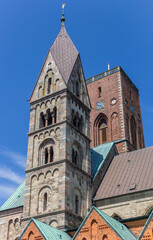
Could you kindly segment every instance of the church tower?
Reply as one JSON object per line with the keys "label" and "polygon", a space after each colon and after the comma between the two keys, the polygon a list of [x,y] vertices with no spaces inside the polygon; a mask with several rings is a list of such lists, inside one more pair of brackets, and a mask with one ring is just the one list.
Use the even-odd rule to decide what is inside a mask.
{"label": "church tower", "polygon": [[52,46],[49,50],[41,71],[29,101],[30,101],[30,119],[27,162],[24,207],[23,221],[28,221],[32,216],[52,226],[64,229],[78,227],[83,219],[86,215],[91,206],[91,183],[90,148],[90,135],[89,122],[90,104],[83,72],[80,56],[78,52],[67,33],[64,25],[65,19],[63,14],[61,20],[62,24],[61,29],[57,37]]}
{"label": "church tower", "polygon": [[140,103],[139,96],[139,92],[137,88],[120,66],[114,68],[86,80],[88,91],[92,107],[90,118],[91,128],[90,126],[91,148],[101,144],[108,142],[115,142],[119,153],[122,153],[137,150],[145,147],[144,140],[143,128]]}

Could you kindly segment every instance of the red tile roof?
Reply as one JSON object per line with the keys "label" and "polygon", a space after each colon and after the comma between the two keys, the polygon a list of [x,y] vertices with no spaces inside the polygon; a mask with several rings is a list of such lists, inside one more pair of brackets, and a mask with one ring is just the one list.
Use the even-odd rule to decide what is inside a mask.
{"label": "red tile roof", "polygon": [[132,193],[146,190],[153,189],[153,147],[149,147],[143,149],[115,156],[111,163],[109,168],[107,171],[105,176],[102,181],[94,199],[95,200],[108,198]]}
{"label": "red tile roof", "polygon": [[61,29],[51,48],[51,52],[54,59],[64,80],[67,85],[71,73],[72,72],[74,65],[79,54],[77,50],[72,41],[67,33],[64,25],[62,25]]}

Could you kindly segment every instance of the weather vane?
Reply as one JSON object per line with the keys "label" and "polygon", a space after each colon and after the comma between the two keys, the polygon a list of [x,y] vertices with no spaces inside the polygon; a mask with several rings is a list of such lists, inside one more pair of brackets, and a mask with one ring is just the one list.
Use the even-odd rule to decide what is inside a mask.
{"label": "weather vane", "polygon": [[61,21],[63,25],[65,21],[64,13],[64,9],[66,5],[65,3],[63,4],[62,5],[62,16]]}
{"label": "weather vane", "polygon": [[64,14],[64,9],[66,5],[65,3],[63,4],[62,5],[62,10],[63,8],[62,14]]}

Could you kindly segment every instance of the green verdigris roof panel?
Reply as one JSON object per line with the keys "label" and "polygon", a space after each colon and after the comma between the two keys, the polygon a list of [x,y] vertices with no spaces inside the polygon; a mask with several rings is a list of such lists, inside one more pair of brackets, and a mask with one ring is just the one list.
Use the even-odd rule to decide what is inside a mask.
{"label": "green verdigris roof panel", "polygon": [[0,208],[0,211],[8,210],[14,208],[18,207],[23,206],[24,202],[24,198],[25,186],[25,181],[23,181],[23,182],[15,191],[7,200]]}
{"label": "green verdigris roof panel", "polygon": [[[109,143],[105,143],[98,146],[95,146],[97,147],[91,149],[91,174],[93,178],[94,179],[102,165],[110,151],[113,146],[115,146],[115,143],[113,142]],[[117,152],[117,149],[116,150]]]}
{"label": "green verdigris roof panel", "polygon": [[137,237],[125,226],[121,223],[111,217],[102,211],[98,209],[94,206],[90,209],[90,210],[85,218],[78,229],[73,238],[73,240],[75,240],[80,231],[85,223],[92,212],[94,209],[102,218],[110,227],[122,240],[137,240]]}
{"label": "green verdigris roof panel", "polygon": [[33,218],[29,221],[29,223],[28,224],[20,236],[18,240],[20,240],[22,237],[24,233],[32,221],[35,224],[38,229],[45,239],[46,240],[71,240],[72,238],[65,232],[53,227]]}
{"label": "green verdigris roof panel", "polygon": [[99,214],[107,223],[117,234],[118,235],[120,236],[122,240],[136,240],[137,238],[127,227],[118,221],[108,215],[102,211],[96,208],[96,210]]}

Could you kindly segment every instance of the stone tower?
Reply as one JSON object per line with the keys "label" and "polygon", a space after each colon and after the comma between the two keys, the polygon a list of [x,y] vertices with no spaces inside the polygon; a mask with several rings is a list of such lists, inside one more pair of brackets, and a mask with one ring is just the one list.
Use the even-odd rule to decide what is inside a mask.
{"label": "stone tower", "polygon": [[120,66],[119,66],[91,78],[86,81],[90,99],[92,107],[90,118],[91,125],[90,129],[91,143],[91,148],[103,143],[115,141],[116,145],[118,149],[119,153],[140,149],[144,147],[144,140],[143,129],[139,96],[139,92],[134,84]]}
{"label": "stone tower", "polygon": [[57,37],[49,51],[46,58],[30,99],[30,119],[27,162],[24,207],[23,221],[28,221],[32,216],[55,227],[65,229],[79,226],[83,218],[84,218],[91,206],[91,179],[90,146],[90,135],[89,122],[90,104],[81,63],[80,56],[67,33],[64,24],[65,20],[64,15],[61,19],[62,23],[61,29]]}

